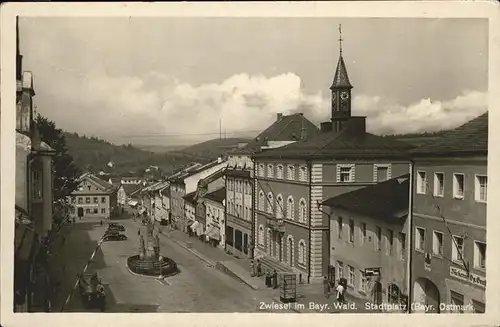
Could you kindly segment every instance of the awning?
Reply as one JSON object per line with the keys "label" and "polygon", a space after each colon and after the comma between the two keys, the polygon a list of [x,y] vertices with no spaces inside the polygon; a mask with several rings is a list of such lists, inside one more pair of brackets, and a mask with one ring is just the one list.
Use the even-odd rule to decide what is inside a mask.
{"label": "awning", "polygon": [[217,227],[212,227],[208,230],[207,235],[211,238],[216,240],[220,240],[221,239],[220,234],[220,229]]}
{"label": "awning", "polygon": [[127,203],[131,206],[136,206],[138,203],[138,201],[132,200]]}
{"label": "awning", "polygon": [[197,236],[200,236],[204,234],[204,225],[198,222],[197,228],[196,231]]}
{"label": "awning", "polygon": [[139,210],[139,214],[141,214],[142,215],[146,210],[147,209],[143,208]]}

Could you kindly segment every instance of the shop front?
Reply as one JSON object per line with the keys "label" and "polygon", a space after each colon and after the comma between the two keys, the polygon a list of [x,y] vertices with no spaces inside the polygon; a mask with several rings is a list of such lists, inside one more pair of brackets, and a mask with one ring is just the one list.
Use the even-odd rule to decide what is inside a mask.
{"label": "shop front", "polygon": [[252,226],[251,222],[245,221],[228,214],[227,216],[226,235],[226,250],[232,253],[243,257],[247,257],[251,258],[253,254],[252,247]]}
{"label": "shop front", "polygon": [[468,274],[464,269],[458,267],[450,266],[449,271],[449,277],[445,280],[447,292],[448,294],[444,297],[447,301],[441,305],[442,312],[463,313],[485,313],[485,299],[486,277],[482,274],[476,273],[472,271]]}

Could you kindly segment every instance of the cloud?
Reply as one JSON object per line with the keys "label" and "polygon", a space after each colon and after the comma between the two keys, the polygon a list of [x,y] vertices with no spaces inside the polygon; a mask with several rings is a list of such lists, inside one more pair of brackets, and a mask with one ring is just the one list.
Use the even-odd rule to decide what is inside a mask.
{"label": "cloud", "polygon": [[[147,143],[150,135],[189,136],[197,135],[199,139],[216,138],[219,132],[219,119],[228,137],[254,135],[272,123],[278,113],[290,114],[296,112],[302,112],[315,123],[328,120],[330,115],[330,95],[319,92],[315,94],[303,93],[300,76],[290,73],[268,77],[261,75],[236,74],[219,83],[193,85],[153,71],[141,77],[119,76],[110,76],[100,73],[88,73],[85,78],[57,79],[61,84],[42,85],[42,88],[52,87],[51,91],[55,117],[50,117],[67,130],[81,133],[98,135],[127,143],[132,139],[143,138],[142,143]],[[353,114],[367,116],[367,127],[370,132],[389,134],[440,130],[457,126],[485,111],[487,107],[486,93],[466,91],[452,99],[443,102],[426,99],[407,105],[393,103],[379,96],[355,95],[353,102]],[[75,109],[68,114],[67,107]]]}

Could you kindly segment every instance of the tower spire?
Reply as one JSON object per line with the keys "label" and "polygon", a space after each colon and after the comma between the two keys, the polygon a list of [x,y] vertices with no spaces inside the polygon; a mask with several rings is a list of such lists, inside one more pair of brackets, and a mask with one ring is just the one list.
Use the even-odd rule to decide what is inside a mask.
{"label": "tower spire", "polygon": [[342,37],[342,27],[339,23],[339,50],[340,54],[333,82],[330,88],[332,90],[339,88],[352,88],[347,72],[346,66],[343,57],[343,52],[342,43],[344,40]]}

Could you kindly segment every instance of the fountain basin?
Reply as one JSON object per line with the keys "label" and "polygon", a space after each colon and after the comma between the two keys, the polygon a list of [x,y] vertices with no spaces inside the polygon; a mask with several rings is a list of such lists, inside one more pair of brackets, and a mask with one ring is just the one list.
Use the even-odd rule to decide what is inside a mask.
{"label": "fountain basin", "polygon": [[165,277],[171,276],[176,274],[180,272],[175,261],[170,258],[166,257],[162,257],[162,260],[158,260],[147,258],[141,259],[139,255],[135,255],[127,258],[127,266],[133,273],[146,276],[156,277],[161,275]]}

